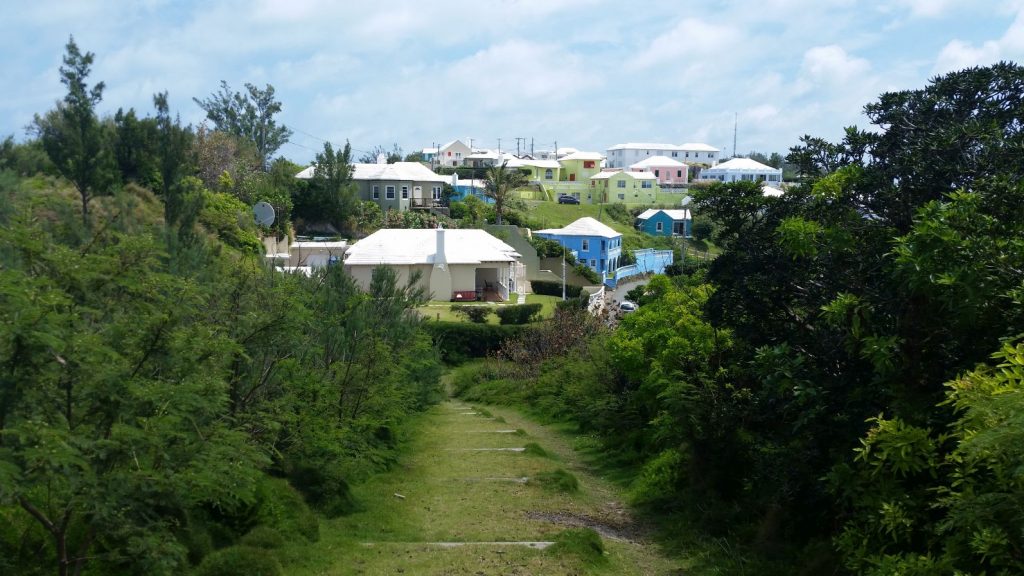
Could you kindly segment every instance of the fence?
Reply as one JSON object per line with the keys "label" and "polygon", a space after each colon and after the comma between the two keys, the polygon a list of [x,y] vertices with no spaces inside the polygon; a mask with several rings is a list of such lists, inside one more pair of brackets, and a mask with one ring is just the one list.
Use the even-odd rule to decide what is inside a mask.
{"label": "fence", "polygon": [[614,274],[605,280],[605,285],[614,289],[620,281],[628,278],[650,274],[661,274],[667,266],[673,263],[674,259],[673,252],[669,250],[642,249],[633,251],[636,263],[616,269]]}

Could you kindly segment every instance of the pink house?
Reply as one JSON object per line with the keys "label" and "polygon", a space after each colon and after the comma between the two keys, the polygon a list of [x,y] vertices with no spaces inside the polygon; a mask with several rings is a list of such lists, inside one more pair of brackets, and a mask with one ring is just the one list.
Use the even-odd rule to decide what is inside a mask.
{"label": "pink house", "polygon": [[631,165],[628,169],[633,172],[646,172],[653,173],[657,179],[659,186],[663,187],[668,186],[681,186],[687,184],[688,180],[688,167],[686,164],[665,156],[652,156]]}

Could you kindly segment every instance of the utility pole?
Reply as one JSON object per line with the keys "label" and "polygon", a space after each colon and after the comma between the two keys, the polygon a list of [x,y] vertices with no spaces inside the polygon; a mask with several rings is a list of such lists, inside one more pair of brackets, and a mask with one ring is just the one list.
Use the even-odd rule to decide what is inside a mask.
{"label": "utility pole", "polygon": [[530,153],[531,157],[534,157],[534,140],[532,136],[531,138],[531,142]]}
{"label": "utility pole", "polygon": [[501,140],[500,136],[497,140],[498,144],[498,153],[500,157],[501,151]]}
{"label": "utility pole", "polygon": [[473,153],[473,144],[474,140],[473,138],[469,138],[469,146],[471,150],[471,153]]}
{"label": "utility pole", "polygon": [[566,301],[566,270],[565,253],[566,249],[563,244],[562,267],[562,301]]}
{"label": "utility pole", "polygon": [[521,137],[517,137],[515,138],[516,142],[516,147],[517,151],[516,155],[517,157],[521,156],[520,142],[525,140],[525,138]]}
{"label": "utility pole", "polygon": [[738,117],[738,113],[734,113],[734,129],[733,152],[733,156],[734,158],[738,157],[737,150],[737,135]]}

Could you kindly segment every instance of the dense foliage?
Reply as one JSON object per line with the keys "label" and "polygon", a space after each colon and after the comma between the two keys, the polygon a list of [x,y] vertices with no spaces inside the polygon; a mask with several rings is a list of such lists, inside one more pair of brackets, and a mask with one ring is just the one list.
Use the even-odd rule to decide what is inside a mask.
{"label": "dense foliage", "polygon": [[[671,278],[655,278],[640,295],[640,310],[626,316],[612,334],[566,335],[576,343],[551,356],[521,340],[505,346],[502,354],[513,362],[474,365],[457,371],[454,381],[460,393],[479,400],[524,402],[553,417],[571,419],[601,439],[607,458],[634,467],[634,501],[688,516],[704,532],[739,544],[744,556],[758,559],[757,573],[957,574],[1014,574],[1022,571],[1022,501],[1021,338],[1024,328],[1024,68],[1007,63],[943,75],[923,89],[886,94],[865,109],[876,130],[849,128],[840,144],[806,136],[789,157],[806,181],[781,197],[765,197],[757,183],[715,184],[694,193],[696,209],[715,222],[707,231],[724,252],[708,266],[680,266]],[[749,559],[735,566],[749,573]]]}
{"label": "dense foliage", "polygon": [[93,116],[102,86],[84,87],[92,54],[81,54],[71,41],[62,74],[69,89],[68,99],[38,122],[65,122],[64,110],[79,106],[77,120],[90,130],[99,125],[100,145],[118,151],[104,167],[110,178],[99,179],[64,170],[92,136],[61,131],[39,135],[49,144],[3,142],[0,175],[0,572],[7,574],[182,574],[199,565],[198,573],[279,573],[273,549],[276,541],[313,541],[319,537],[317,514],[336,515],[356,508],[347,484],[391,464],[404,419],[439,399],[440,358],[413,308],[426,300],[422,290],[397,283],[394,274],[379,268],[365,292],[338,266],[319,270],[311,277],[277,273],[267,266],[248,205],[259,198],[273,200],[286,230],[295,165],[279,159],[260,173],[246,147],[226,136],[197,135],[171,118],[165,94],[155,96],[156,118],[141,119],[121,111],[109,125]]}

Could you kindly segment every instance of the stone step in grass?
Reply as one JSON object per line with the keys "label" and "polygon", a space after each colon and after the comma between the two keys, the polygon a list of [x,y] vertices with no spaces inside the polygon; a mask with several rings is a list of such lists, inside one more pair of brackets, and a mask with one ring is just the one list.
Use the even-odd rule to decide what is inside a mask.
{"label": "stone step in grass", "polygon": [[467,546],[483,546],[487,547],[502,546],[523,546],[535,549],[544,549],[556,543],[552,541],[482,541],[478,542],[365,542],[361,544],[366,547],[374,547],[380,545],[399,545],[422,546],[435,546],[441,548],[455,548]]}

